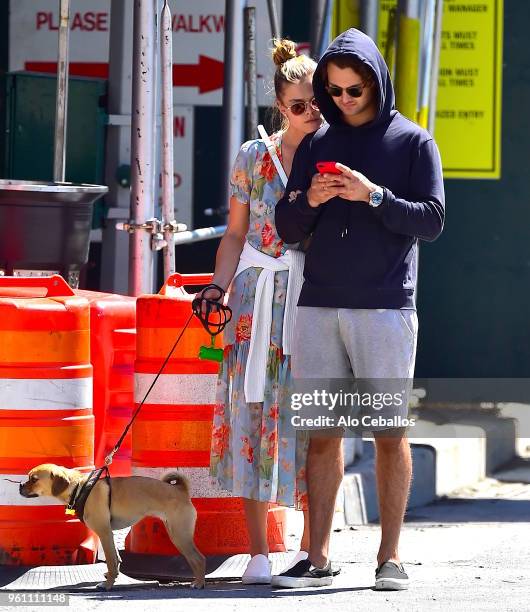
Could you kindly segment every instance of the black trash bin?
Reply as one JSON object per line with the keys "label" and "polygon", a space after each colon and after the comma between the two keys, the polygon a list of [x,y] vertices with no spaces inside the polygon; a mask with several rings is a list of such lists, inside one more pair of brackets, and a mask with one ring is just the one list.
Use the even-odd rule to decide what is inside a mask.
{"label": "black trash bin", "polygon": [[93,205],[96,200],[108,191],[108,187],[99,185],[18,180],[0,180],[0,274],[25,276],[38,274],[57,273],[61,274],[73,288],[78,287],[81,269],[87,263],[90,239]]}

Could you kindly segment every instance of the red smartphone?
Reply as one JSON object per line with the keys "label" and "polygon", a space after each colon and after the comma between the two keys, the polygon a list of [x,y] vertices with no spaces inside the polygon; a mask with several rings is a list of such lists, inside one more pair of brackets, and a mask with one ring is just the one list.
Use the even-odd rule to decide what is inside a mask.
{"label": "red smartphone", "polygon": [[336,162],[330,161],[322,161],[316,163],[317,170],[321,175],[326,173],[339,175],[343,173],[335,167]]}

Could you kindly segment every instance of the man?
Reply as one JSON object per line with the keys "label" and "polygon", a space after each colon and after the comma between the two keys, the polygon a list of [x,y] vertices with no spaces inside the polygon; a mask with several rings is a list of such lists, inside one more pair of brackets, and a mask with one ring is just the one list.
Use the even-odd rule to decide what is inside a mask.
{"label": "man", "polygon": [[[445,211],[441,164],[438,149],[429,133],[394,110],[394,92],[386,64],[372,39],[352,28],[333,41],[318,64],[313,80],[315,97],[327,124],[303,140],[296,154],[285,194],[276,207],[276,226],[284,242],[296,243],[312,235],[304,270],[305,281],[299,298],[292,367],[294,379],[346,378],[383,380],[413,378],[417,338],[416,289],[418,239],[433,241],[442,231]],[[287,587],[331,585],[333,573],[329,559],[329,541],[336,496],[343,476],[342,437],[321,436],[312,431],[307,462],[307,473],[310,519],[310,557],[273,579],[273,585]],[[405,589],[409,579],[399,559],[398,544],[411,482],[412,462],[405,428],[392,429],[373,427],[381,530],[381,540],[377,558],[375,589]],[[335,161],[340,174],[318,174],[316,163],[323,161]]]}

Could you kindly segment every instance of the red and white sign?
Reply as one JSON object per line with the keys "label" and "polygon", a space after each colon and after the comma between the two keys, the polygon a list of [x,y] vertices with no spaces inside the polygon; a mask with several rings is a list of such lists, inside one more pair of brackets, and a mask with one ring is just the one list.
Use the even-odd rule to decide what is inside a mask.
{"label": "red and white sign", "polygon": [[[26,70],[28,63],[33,64],[37,62],[47,63],[50,71],[50,63],[54,66],[57,60],[59,0],[10,0],[9,55],[9,70]],[[110,0],[72,0],[71,7],[70,57],[72,63],[90,64],[97,63],[108,64],[108,47],[110,23]],[[100,72],[89,76],[101,76]]]}
{"label": "red and white sign", "polygon": [[179,223],[185,223],[189,229],[193,228],[192,194],[193,190],[193,158],[194,112],[192,106],[174,106],[174,170],[175,192],[174,198],[175,218]]}
{"label": "red and white sign", "polygon": [[[173,73],[175,104],[194,105],[222,105],[224,40],[225,24],[225,0],[171,0],[174,62]],[[59,0],[11,0],[10,21],[9,70],[56,71]],[[71,75],[107,78],[110,22],[110,0],[72,0],[71,7],[70,64]],[[258,93],[258,102],[262,105],[270,104],[271,99],[268,93],[271,88],[274,69],[269,53],[271,34],[266,1],[254,0],[248,3],[257,7]]]}

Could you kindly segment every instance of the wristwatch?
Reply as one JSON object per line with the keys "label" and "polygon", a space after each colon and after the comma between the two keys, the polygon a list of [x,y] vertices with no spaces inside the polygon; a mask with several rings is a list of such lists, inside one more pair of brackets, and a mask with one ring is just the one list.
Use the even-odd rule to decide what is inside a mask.
{"label": "wristwatch", "polygon": [[383,189],[380,187],[375,187],[377,188],[373,191],[369,193],[369,205],[375,208],[379,206],[382,203],[384,195]]}

